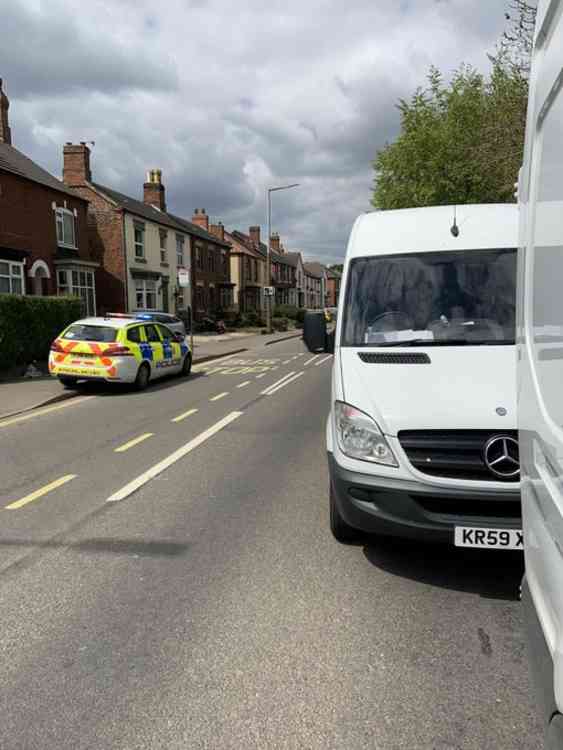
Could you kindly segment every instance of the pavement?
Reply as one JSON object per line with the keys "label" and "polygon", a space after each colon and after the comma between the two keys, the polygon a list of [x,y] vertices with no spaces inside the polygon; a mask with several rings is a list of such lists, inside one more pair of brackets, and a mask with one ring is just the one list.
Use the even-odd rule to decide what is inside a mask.
{"label": "pavement", "polygon": [[[30,410],[69,399],[79,395],[76,391],[66,390],[57,379],[46,374],[42,377],[28,378],[15,378],[10,381],[0,382],[0,420]],[[285,340],[289,337],[301,337],[301,331],[284,334],[258,335],[246,332],[237,332],[220,335],[194,335],[194,363],[221,357]]]}
{"label": "pavement", "polygon": [[75,399],[0,421],[0,598],[3,607],[0,634],[0,747],[4,750],[183,750],[189,749],[388,750],[540,750],[542,745],[524,652],[522,612],[517,596],[523,561],[518,553],[472,551],[373,538],[355,546],[341,546],[330,537],[324,431],[330,396],[331,355],[310,355],[298,339],[195,366],[189,379],[168,378],[140,393],[99,385]]}

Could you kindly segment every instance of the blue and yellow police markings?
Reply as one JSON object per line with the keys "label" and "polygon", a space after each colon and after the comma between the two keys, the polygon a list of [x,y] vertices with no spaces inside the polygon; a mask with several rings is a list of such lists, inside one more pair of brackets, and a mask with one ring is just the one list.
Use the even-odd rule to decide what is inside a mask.
{"label": "blue and yellow police markings", "polygon": [[281,361],[280,359],[230,359],[220,364],[214,364],[213,361],[199,365],[194,370],[209,375],[213,374],[230,375],[253,374],[265,373],[277,369]]}
{"label": "blue and yellow police markings", "polygon": [[181,363],[181,348],[180,344],[167,339],[162,340],[162,358],[157,360],[155,364],[157,368],[178,367]]}

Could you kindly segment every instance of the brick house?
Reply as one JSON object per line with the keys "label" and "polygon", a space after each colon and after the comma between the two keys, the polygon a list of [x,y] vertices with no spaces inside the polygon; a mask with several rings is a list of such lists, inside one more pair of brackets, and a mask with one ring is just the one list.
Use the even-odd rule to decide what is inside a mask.
{"label": "brick house", "polygon": [[305,296],[306,306],[311,309],[318,309],[326,306],[326,268],[319,263],[315,262],[304,262],[305,283],[306,285]]}
{"label": "brick house", "polygon": [[231,278],[234,284],[233,290],[235,307],[240,313],[249,312],[263,313],[265,307],[265,299],[263,290],[267,283],[266,260],[266,251],[261,248],[259,226],[251,226],[247,235],[235,230],[225,235],[231,245]]}
{"label": "brick house", "polygon": [[[228,253],[228,245],[200,227],[166,211],[166,195],[160,170],[150,170],[143,186],[143,200],[138,200],[93,181],[90,163],[90,150],[85,143],[76,144],[68,143],[64,147],[64,164],[63,177],[65,184],[89,201],[88,219],[90,244],[102,264],[99,274],[98,296],[101,312],[112,312],[146,310],[177,311],[186,308],[190,299],[177,282],[177,271],[180,266],[191,268],[193,290],[200,275],[193,258],[201,251],[200,244],[212,248],[217,260],[224,250]],[[200,316],[203,310],[198,307]]]}
{"label": "brick house", "polygon": [[89,248],[87,221],[87,201],[68,189],[64,184],[23,154],[12,145],[8,116],[9,102],[2,90],[2,82],[0,78],[0,293],[43,295],[70,294],[82,297],[85,314],[96,314],[96,277],[99,264]]}
{"label": "brick house", "polygon": [[225,236],[225,230],[221,223],[210,225],[208,215],[204,209],[195,209],[191,222],[174,216],[179,223],[186,228],[192,238],[192,280],[194,317],[197,321],[206,315],[220,315],[233,308],[233,285],[231,277],[230,245]]}
{"label": "brick house", "polygon": [[340,294],[341,278],[341,273],[336,270],[328,268],[326,273],[327,277],[327,305],[330,307],[336,307],[338,304]]}

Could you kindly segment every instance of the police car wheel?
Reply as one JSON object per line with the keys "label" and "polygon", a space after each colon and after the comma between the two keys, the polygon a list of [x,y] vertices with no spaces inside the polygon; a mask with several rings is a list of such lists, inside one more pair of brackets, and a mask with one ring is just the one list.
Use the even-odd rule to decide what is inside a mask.
{"label": "police car wheel", "polygon": [[184,376],[188,376],[190,374],[192,365],[192,357],[190,353],[188,353],[185,357],[183,363],[181,374]]}
{"label": "police car wheel", "polygon": [[59,380],[62,385],[66,388],[73,388],[76,386],[77,382],[78,379],[73,377],[59,376]]}
{"label": "police car wheel", "polygon": [[148,385],[150,377],[150,368],[146,363],[142,363],[139,368],[135,381],[135,387],[139,390],[144,390]]}

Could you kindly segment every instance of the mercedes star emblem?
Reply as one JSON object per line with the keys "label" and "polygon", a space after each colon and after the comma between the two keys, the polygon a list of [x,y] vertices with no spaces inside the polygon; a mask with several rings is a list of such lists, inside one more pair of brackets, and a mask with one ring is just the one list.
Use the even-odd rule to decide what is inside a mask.
{"label": "mercedes star emblem", "polygon": [[517,440],[512,437],[504,435],[498,435],[489,439],[484,448],[483,455],[485,463],[490,472],[496,476],[503,479],[513,479],[518,475],[520,470],[519,453],[519,448]]}

